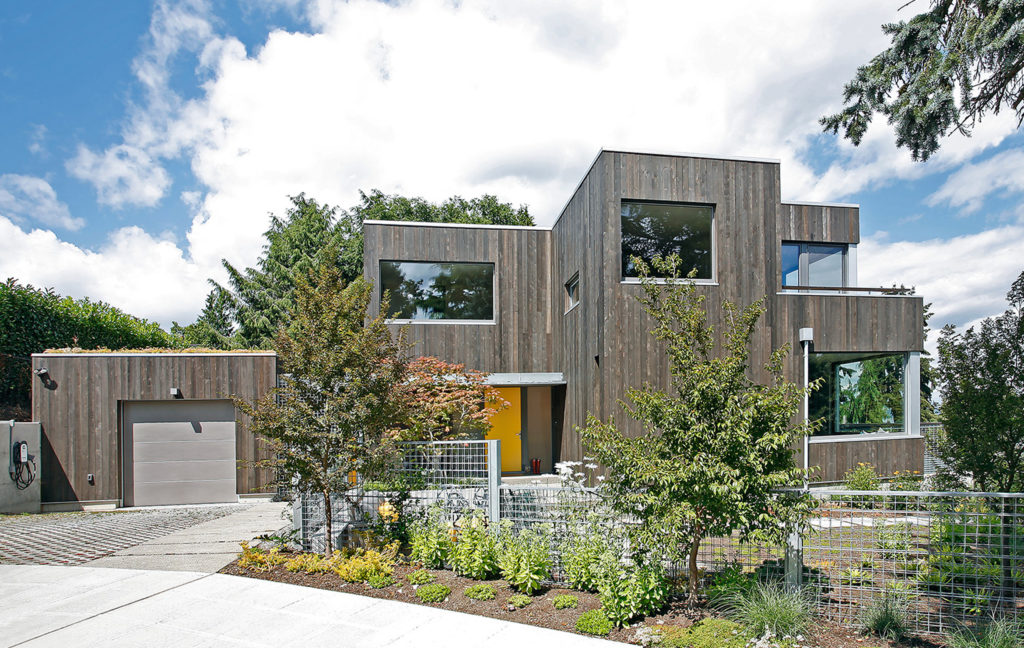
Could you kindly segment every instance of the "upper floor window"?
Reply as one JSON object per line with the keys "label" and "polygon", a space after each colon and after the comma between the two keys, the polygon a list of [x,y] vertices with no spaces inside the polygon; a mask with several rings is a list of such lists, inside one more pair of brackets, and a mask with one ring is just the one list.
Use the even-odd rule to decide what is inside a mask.
{"label": "upper floor window", "polygon": [[844,287],[848,285],[847,255],[848,246],[844,244],[831,244],[784,242],[782,246],[781,263],[782,283],[783,287],[794,286],[819,287]]}
{"label": "upper floor window", "polygon": [[386,291],[390,293],[390,310],[392,318],[411,320],[455,320],[486,321],[494,319],[494,263],[380,261],[380,284],[381,296]]}
{"label": "upper floor window", "polygon": [[[681,258],[680,273],[684,277],[695,268],[697,279],[713,280],[713,207],[708,205],[628,201],[623,200],[621,206],[622,252],[622,277],[636,277],[638,273],[631,260],[634,255],[649,264],[657,256],[665,257],[674,253]],[[661,276],[652,269],[651,276]]]}
{"label": "upper floor window", "polygon": [[565,311],[566,313],[579,304],[580,299],[579,290],[579,274],[577,273],[565,283]]}

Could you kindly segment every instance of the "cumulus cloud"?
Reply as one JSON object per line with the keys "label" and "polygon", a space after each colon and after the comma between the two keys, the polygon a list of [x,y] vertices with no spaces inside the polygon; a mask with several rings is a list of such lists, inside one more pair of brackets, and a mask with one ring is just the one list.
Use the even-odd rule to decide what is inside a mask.
{"label": "cumulus cloud", "polygon": [[208,289],[206,271],[185,258],[180,248],[172,241],[155,238],[137,227],[125,227],[111,233],[105,243],[95,251],[81,248],[61,240],[51,231],[40,229],[26,231],[7,218],[0,216],[0,256],[4,277],[11,276],[40,287],[52,287],[60,293],[105,301],[132,314],[155,320],[168,327],[172,320],[191,322]]}
{"label": "cumulus cloud", "polygon": [[967,164],[950,175],[939,189],[928,197],[927,203],[933,206],[943,203],[963,209],[965,213],[977,212],[982,206],[985,199],[996,192],[1011,193],[1024,193],[1024,151],[1016,149],[1000,153],[980,162]]}
{"label": "cumulus cloud", "polygon": [[72,217],[66,204],[58,200],[55,190],[46,180],[37,177],[15,174],[0,175],[0,215],[19,222],[34,222],[74,230],[82,228],[86,222],[82,219]]}
{"label": "cumulus cloud", "polygon": [[[268,212],[282,213],[288,196],[303,192],[329,204],[353,205],[360,189],[376,188],[434,199],[492,193],[515,204],[527,203],[540,224],[550,224],[598,149],[669,150],[782,158],[783,194],[788,199],[829,200],[852,198],[858,190],[951,167],[1002,141],[1014,128],[1004,116],[987,120],[971,139],[953,138],[929,165],[917,165],[895,147],[888,126],[877,123],[859,149],[839,141],[837,160],[822,172],[807,158],[821,140],[817,117],[837,108],[843,81],[887,43],[878,26],[897,17],[895,6],[887,0],[835,4],[804,0],[782,3],[682,3],[575,0],[526,2],[423,0],[389,3],[366,0],[270,0],[271,6],[305,14],[312,33],[273,30],[254,52],[223,32],[207,1],[157,1],[148,35],[133,68],[142,90],[143,102],[128,106],[119,141],[99,150],[85,146],[66,165],[70,173],[95,185],[100,203],[117,207],[158,204],[174,187],[165,167],[170,160],[188,161],[196,184],[180,195],[192,223],[178,256],[198,274],[216,273],[221,258],[247,266],[258,256]],[[171,87],[169,67],[186,54],[194,58],[198,95],[184,101]]]}
{"label": "cumulus cloud", "polygon": [[[926,303],[932,303],[931,328],[936,331],[945,325],[970,326],[982,319],[1003,312],[1006,308],[1005,296],[1011,284],[1024,269],[1024,223],[1019,222],[977,233],[943,239],[935,239],[917,242],[890,241],[884,231],[863,239],[858,247],[858,266],[859,284],[866,286],[888,286],[899,284],[913,286]],[[935,338],[933,334],[929,346],[933,350]]]}

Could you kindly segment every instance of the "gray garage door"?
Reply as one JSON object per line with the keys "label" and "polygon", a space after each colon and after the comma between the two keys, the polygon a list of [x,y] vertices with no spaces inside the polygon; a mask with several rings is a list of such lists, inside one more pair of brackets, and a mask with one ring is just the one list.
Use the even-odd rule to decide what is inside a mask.
{"label": "gray garage door", "polygon": [[156,402],[131,402],[124,405],[124,506],[133,506],[237,502],[236,487],[235,436],[235,408],[230,400],[199,401],[176,400]]}

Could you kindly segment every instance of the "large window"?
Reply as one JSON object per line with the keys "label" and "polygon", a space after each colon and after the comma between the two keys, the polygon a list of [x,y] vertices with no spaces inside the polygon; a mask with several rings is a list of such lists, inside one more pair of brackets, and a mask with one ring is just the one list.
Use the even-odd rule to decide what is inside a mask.
{"label": "large window", "polygon": [[821,379],[821,387],[810,395],[810,420],[821,420],[821,425],[815,434],[824,435],[904,432],[904,401],[906,392],[905,369],[906,354],[854,353],[817,353],[810,356],[810,381]]}
{"label": "large window", "polygon": [[455,320],[488,321],[494,318],[493,280],[494,268],[493,263],[469,263],[457,262],[439,263],[392,261],[380,261],[380,284],[381,296],[386,290],[390,295],[390,306],[391,316],[397,319],[416,320]]}
{"label": "large window", "polygon": [[847,244],[827,244],[784,242],[782,246],[781,266],[783,287],[799,286],[820,287],[844,287],[848,285],[847,274]]}
{"label": "large window", "polygon": [[[626,278],[636,277],[638,273],[631,259],[634,255],[649,264],[657,256],[666,257],[671,254],[677,254],[681,258],[680,274],[685,276],[695,268],[697,279],[713,279],[713,207],[705,205],[623,201],[621,207],[622,251],[622,275]],[[658,275],[652,269],[652,277]]]}

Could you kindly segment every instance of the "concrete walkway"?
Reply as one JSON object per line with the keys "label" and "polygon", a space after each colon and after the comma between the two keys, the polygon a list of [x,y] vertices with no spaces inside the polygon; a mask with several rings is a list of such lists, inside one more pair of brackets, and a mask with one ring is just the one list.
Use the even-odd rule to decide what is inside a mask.
{"label": "concrete walkway", "polygon": [[110,555],[85,563],[86,566],[131,569],[142,569],[215,573],[235,559],[240,551],[239,542],[251,540],[257,536],[278,531],[290,523],[281,516],[288,504],[282,502],[256,501],[239,507],[239,511],[180,530],[118,551]]}
{"label": "concrete walkway", "polygon": [[221,574],[48,566],[0,566],[0,646],[53,647],[83,646],[182,647],[212,646],[372,648],[409,646],[414,648],[447,647],[558,646],[562,648],[611,648],[625,644],[411,604]]}

